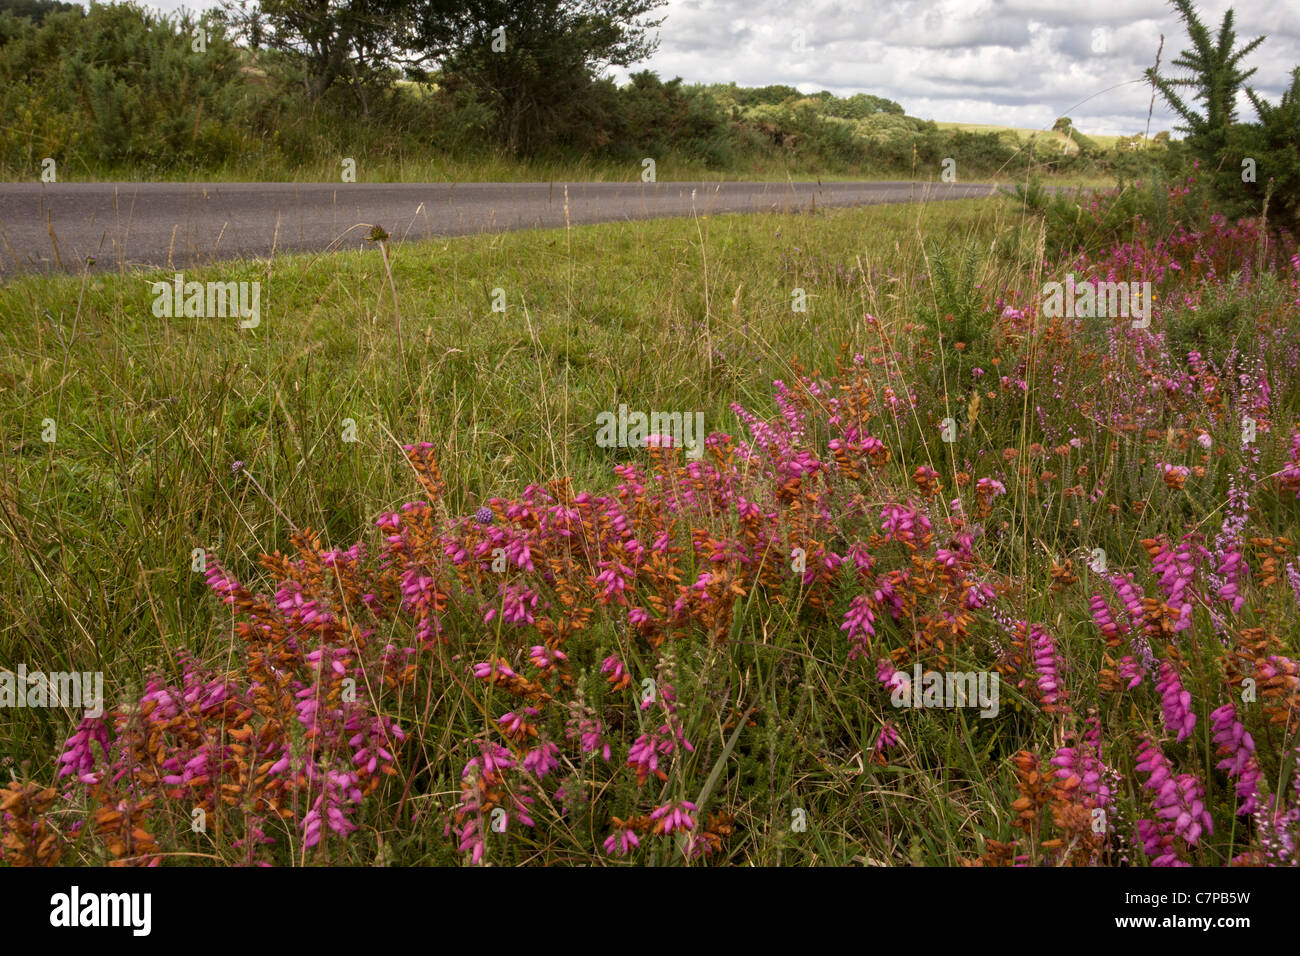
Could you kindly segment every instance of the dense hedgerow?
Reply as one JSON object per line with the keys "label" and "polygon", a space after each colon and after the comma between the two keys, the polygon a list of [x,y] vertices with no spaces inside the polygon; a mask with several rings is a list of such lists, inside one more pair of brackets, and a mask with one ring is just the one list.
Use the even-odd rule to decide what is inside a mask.
{"label": "dense hedgerow", "polygon": [[[235,46],[233,27],[218,14],[165,18],[131,3],[91,4],[89,10],[49,7],[0,12],[0,168],[14,179],[35,179],[45,158],[57,160],[62,181],[129,170],[144,177],[231,169],[262,177],[295,168],[308,178],[326,169],[333,179],[341,154],[365,161],[372,172],[434,167],[458,158],[486,162],[512,150],[500,137],[508,126],[493,92],[461,76],[415,72],[419,82],[401,82],[396,68],[362,70],[314,93],[309,59],[289,51]],[[865,93],[842,99],[825,92],[808,97],[789,87],[742,88],[683,84],[642,70],[620,89],[612,80],[578,73],[543,121],[536,104],[523,117],[534,128],[524,155],[533,160],[611,165],[639,176],[642,157],[656,157],[662,171],[674,168],[767,172],[791,170],[824,175],[868,173],[932,178],[944,159],[954,159],[962,177],[1039,172],[1097,175],[1136,161],[1142,169],[1176,151],[1160,148],[1138,161],[1114,151],[1092,150],[1065,155],[1020,144],[1015,136],[941,129],[934,123],[903,115],[900,104]],[[196,28],[206,37],[202,51],[194,50]]]}

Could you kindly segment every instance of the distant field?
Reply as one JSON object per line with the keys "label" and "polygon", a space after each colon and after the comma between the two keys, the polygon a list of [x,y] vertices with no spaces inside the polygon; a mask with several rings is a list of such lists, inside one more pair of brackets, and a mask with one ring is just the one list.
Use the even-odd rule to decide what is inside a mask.
{"label": "distant field", "polygon": [[[979,133],[1004,132],[1013,134],[1023,142],[1033,138],[1058,141],[1065,145],[1067,141],[1067,135],[1051,130],[1039,130],[995,125],[936,121],[938,128],[946,130],[959,130]],[[1088,137],[1099,145],[1108,148],[1113,147],[1122,137],[1088,133],[1084,131]],[[1070,141],[1070,152],[1077,152],[1077,145]]]}

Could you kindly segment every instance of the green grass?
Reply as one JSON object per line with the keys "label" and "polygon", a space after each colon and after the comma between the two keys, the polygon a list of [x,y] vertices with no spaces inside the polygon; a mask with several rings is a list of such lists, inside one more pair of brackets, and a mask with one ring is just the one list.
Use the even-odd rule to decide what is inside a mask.
{"label": "green grass", "polygon": [[[72,163],[58,166],[58,182],[342,182],[342,158],[354,158],[356,183],[484,182],[640,182],[643,171],[642,161],[624,162],[583,156],[572,158],[522,159],[503,154],[485,152],[406,157],[371,146],[334,146],[319,149],[318,154],[338,153],[339,159],[295,163],[279,158],[248,156],[237,161],[188,170],[164,169],[134,165],[93,167]],[[683,156],[670,154],[656,157],[656,179],[660,182],[785,182],[938,181],[940,170],[912,175],[863,164],[860,168],[829,170],[817,160],[787,162],[777,159],[757,158],[722,170]],[[1114,184],[1101,173],[1057,174],[1044,170],[1043,181],[1065,186]],[[961,181],[1013,184],[1024,177],[1001,172],[962,175]],[[37,159],[29,168],[4,170],[9,182],[40,182],[41,170]]]}
{"label": "green grass", "polygon": [[[702,408],[709,430],[734,428],[729,403],[765,401],[771,380],[789,372],[789,356],[826,366],[840,343],[863,335],[862,314],[904,317],[916,296],[923,234],[988,240],[1010,211],[999,203],[960,201],[930,205],[821,210],[811,215],[720,216],[579,227],[394,245],[391,253],[405,355],[398,354],[393,300],[379,251],[277,258],[273,270],[249,262],[186,271],[186,281],[262,281],[262,325],[241,331],[236,320],[153,317],[151,284],[172,272],[25,276],[6,282],[0,302],[6,349],[0,368],[0,402],[8,511],[26,545],[6,561],[5,601],[22,592],[41,599],[8,606],[0,647],[10,652],[35,628],[62,634],[78,652],[93,626],[118,645],[159,629],[201,642],[210,613],[199,575],[188,573],[190,549],[225,535],[222,553],[248,556],[284,543],[285,529],[272,508],[229,479],[231,462],[243,459],[284,511],[344,545],[362,533],[379,509],[399,504],[412,490],[397,443],[428,439],[443,447],[452,503],[459,511],[538,479],[572,474],[580,484],[604,479],[610,455],[594,446],[595,414],[629,399],[646,408]],[[832,273],[859,267],[895,275],[849,285]],[[791,312],[791,289],[808,291],[808,313]],[[345,418],[357,422],[357,443],[340,440]],[[45,418],[57,423],[56,443],[40,440]],[[505,290],[506,312],[491,311],[494,288]]]}

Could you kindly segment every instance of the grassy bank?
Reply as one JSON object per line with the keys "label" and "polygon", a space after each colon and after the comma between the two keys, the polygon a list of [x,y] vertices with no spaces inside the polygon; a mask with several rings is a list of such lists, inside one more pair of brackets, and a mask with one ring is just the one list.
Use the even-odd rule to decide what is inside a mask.
{"label": "grassy bank", "polygon": [[[186,280],[261,282],[261,322],[153,316],[152,273],[16,278],[1,290],[0,658],[42,670],[103,671],[109,705],[160,698],[152,673],[195,689],[244,680],[262,623],[294,673],[311,673],[306,648],[338,646],[338,674],[358,677],[368,730],[391,747],[390,774],[361,770],[356,801],[302,783],[302,805],[264,788],[276,747],[300,760],[305,743],[266,713],[250,721],[211,704],[212,737],[185,745],[183,761],[238,732],[273,746],[264,768],[225,768],[241,796],[218,807],[208,772],[171,781],[169,797],[137,818],[157,843],[116,850],[67,824],[104,786],[92,774],[61,816],[68,862],[174,853],[174,861],[418,863],[607,861],[780,863],[1143,862],[1133,821],[1151,816],[1142,742],[1150,737],[1201,781],[1215,840],[1169,832],[1170,852],[1207,864],[1261,853],[1262,823],[1237,813],[1240,786],[1215,765],[1211,710],[1235,699],[1232,675],[1254,674],[1262,693],[1238,714],[1255,735],[1268,794],[1290,799],[1300,680],[1268,683],[1262,667],[1290,668],[1300,647],[1283,567],[1295,554],[1300,512],[1287,480],[1290,423],[1298,418],[1295,263],[1259,259],[1257,235],[1216,226],[1140,253],[1107,247],[1044,264],[1045,225],[1005,199],[615,224],[409,244],[364,252],[195,269]],[[1159,285],[1152,339],[1120,322],[1042,316],[1042,283],[1147,255],[1184,264]],[[711,450],[697,467],[663,452],[598,444],[596,416],[619,407],[704,413],[705,430],[750,439],[748,450]],[[1002,700],[989,720],[964,707],[898,709],[886,683],[913,665],[1002,676]],[[50,708],[0,711],[0,745],[18,779],[50,783],[76,714]],[[376,556],[388,534],[405,540],[403,576],[326,579],[358,539]],[[326,624],[252,600],[235,616],[209,588],[233,595],[275,592],[365,624],[339,642]],[[1063,777],[1056,791],[1032,775],[1071,739],[1082,761],[1095,739],[1109,791]],[[1101,594],[1122,619],[1110,576],[1123,572],[1155,599],[1147,614],[1108,631],[1090,599]],[[1173,594],[1150,560],[1167,561],[1190,531],[1215,552],[1186,557],[1205,577]],[[1219,596],[1234,548],[1252,568],[1237,608]],[[1171,679],[1189,688],[1199,720],[1189,737],[1168,694]],[[374,637],[412,651],[410,672],[386,664]],[[1119,658],[1148,668],[1145,683],[1123,690]],[[691,801],[692,841],[664,823]],[[399,589],[413,602],[398,614],[370,612]],[[348,805],[318,841],[326,798]],[[191,806],[208,807],[212,829],[191,832]],[[331,708],[341,689],[318,675],[313,686]],[[545,485],[571,512],[554,511],[529,484]],[[367,765],[345,748],[327,754],[347,768]],[[265,852],[246,842],[264,828],[277,842]],[[847,429],[859,416],[879,445]],[[256,559],[279,549],[302,564]],[[622,499],[567,498],[582,489]]]}

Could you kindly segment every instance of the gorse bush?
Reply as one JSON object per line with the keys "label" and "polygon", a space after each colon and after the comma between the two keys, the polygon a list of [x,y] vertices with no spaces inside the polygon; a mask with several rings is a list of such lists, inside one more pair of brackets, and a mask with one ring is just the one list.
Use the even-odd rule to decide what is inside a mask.
{"label": "gorse bush", "polygon": [[[10,128],[0,163],[35,170],[43,157],[52,157],[74,169],[106,164],[150,164],[167,168],[184,168],[199,163],[220,162],[257,144],[243,124],[257,89],[238,82],[240,57],[234,46],[214,30],[210,21],[188,16],[170,21],[131,5],[93,5],[89,11],[56,12],[45,17],[38,26],[25,20],[0,48],[0,121]],[[195,30],[203,31],[203,53],[194,52]]]}

